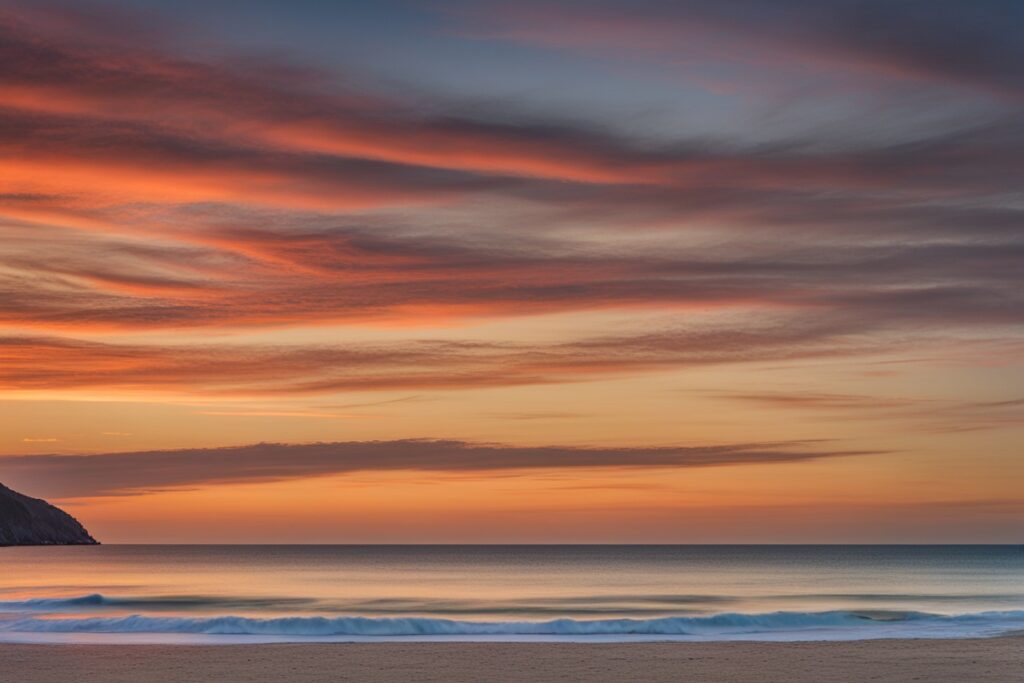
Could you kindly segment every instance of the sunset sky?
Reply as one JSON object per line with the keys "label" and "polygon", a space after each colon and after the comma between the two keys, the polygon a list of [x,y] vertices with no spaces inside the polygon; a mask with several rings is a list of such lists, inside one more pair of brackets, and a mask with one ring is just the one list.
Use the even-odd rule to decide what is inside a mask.
{"label": "sunset sky", "polygon": [[0,0],[0,483],[61,504],[103,542],[1022,542],[1024,524],[1024,4],[1014,1],[683,0],[496,1],[130,0],[103,3]]}

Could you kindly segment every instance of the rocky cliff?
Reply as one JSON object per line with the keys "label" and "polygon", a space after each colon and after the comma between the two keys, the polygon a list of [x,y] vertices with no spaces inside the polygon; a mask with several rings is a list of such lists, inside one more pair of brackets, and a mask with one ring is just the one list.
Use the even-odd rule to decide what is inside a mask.
{"label": "rocky cliff", "polygon": [[29,497],[16,492],[0,484],[0,546],[27,545],[77,545],[98,543],[79,522],[70,515],[42,500]]}

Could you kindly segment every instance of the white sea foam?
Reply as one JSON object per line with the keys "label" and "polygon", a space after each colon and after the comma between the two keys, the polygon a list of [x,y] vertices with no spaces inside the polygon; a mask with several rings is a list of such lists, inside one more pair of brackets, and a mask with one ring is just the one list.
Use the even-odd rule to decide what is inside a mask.
{"label": "white sea foam", "polygon": [[0,633],[178,634],[276,637],[280,639],[320,637],[392,638],[397,637],[489,637],[495,639],[537,636],[555,639],[564,638],[656,636],[710,640],[748,639],[829,640],[900,637],[969,637],[992,636],[1024,628],[1024,611],[988,612],[954,615],[940,615],[917,612],[863,613],[847,611],[781,612],[761,614],[722,614],[704,617],[670,617],[651,619],[560,619],[545,621],[468,621],[419,617],[397,618],[374,618],[353,616],[317,617],[253,618],[236,616],[190,617],[133,615],[113,617],[42,617],[23,614],[0,622]]}

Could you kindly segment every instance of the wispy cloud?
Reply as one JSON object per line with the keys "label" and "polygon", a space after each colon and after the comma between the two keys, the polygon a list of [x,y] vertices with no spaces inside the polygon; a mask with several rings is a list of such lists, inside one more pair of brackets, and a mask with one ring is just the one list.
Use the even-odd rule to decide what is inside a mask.
{"label": "wispy cloud", "polygon": [[920,405],[922,401],[912,399],[890,398],[862,395],[806,392],[762,392],[760,393],[741,393],[719,394],[721,398],[732,400],[750,402],[768,406],[799,409],[850,410],[863,410],[876,411]]}
{"label": "wispy cloud", "polygon": [[186,392],[202,387],[204,394],[216,396],[321,393],[349,390],[407,390],[513,386],[574,381],[623,373],[715,364],[873,353],[874,349],[858,337],[858,328],[843,321],[769,321],[754,327],[709,326],[702,330],[678,330],[585,338],[560,343],[526,344],[461,341],[411,341],[384,345],[356,344],[347,346],[305,345],[281,346],[118,344],[50,337],[0,337],[0,388],[8,390],[105,389]]}
{"label": "wispy cloud", "polygon": [[909,3],[785,0],[768,4],[747,0],[645,0],[641,2],[609,0],[587,3],[561,2],[448,3],[453,17],[461,18],[464,27],[475,34],[568,49],[589,49],[651,57],[682,65],[699,57],[706,61],[739,62],[765,70],[784,69],[801,72],[829,71],[886,80],[957,84],[1019,99],[1024,93],[1024,51],[1017,37],[1024,20],[1018,5],[1007,0],[983,0],[971,3],[943,0],[926,4]]}
{"label": "wispy cloud", "polygon": [[765,407],[842,414],[845,418],[870,419],[894,419],[915,425],[915,431],[946,433],[977,431],[991,429],[1018,428],[1024,424],[1024,399],[976,401],[927,398],[893,397],[789,391],[752,393],[711,393],[718,398],[757,404]]}
{"label": "wispy cloud", "polygon": [[[166,49],[96,36],[116,20],[88,21],[89,12],[22,14],[9,9],[0,16],[5,68],[0,78],[0,153],[10,163],[0,214],[6,217],[0,287],[0,324],[54,330],[366,323],[396,324],[475,316],[509,316],[618,307],[801,307],[849,311],[883,330],[919,321],[970,326],[1020,324],[1021,208],[1009,200],[1023,171],[1024,128],[1017,112],[903,138],[844,142],[810,130],[804,137],[772,144],[733,142],[689,136],[656,144],[583,121],[558,121],[419,103],[323,82],[311,67],[179,57]],[[905,10],[835,4],[825,12],[799,12],[800,2],[738,14],[704,3],[654,3],[625,10],[614,3],[552,5],[544,10],[574,17],[574,41],[610,19],[634,27],[637,37],[656,27],[717,26],[744,34],[768,22],[776,39],[793,18],[797,36],[768,46],[805,45],[826,16],[848,16],[873,26],[887,16],[921,40],[912,48],[885,38],[886,59],[934,65],[932,72],[994,80],[999,63],[986,50],[1012,55],[1014,42],[976,10],[955,9],[971,31],[952,30],[953,19],[916,24]],[[671,239],[710,223],[718,229],[717,245]],[[623,249],[614,234],[648,230],[651,246]],[[541,9],[523,5],[504,21],[531,26]],[[841,51],[857,34],[826,25]],[[980,36],[993,34],[980,60]],[[594,234],[580,240],[581,220]],[[788,236],[766,244],[765,233]]]}
{"label": "wispy cloud", "polygon": [[83,456],[48,455],[0,458],[0,466],[6,483],[37,494],[62,498],[141,494],[150,491],[242,482],[261,482],[349,473],[398,471],[482,474],[504,471],[603,469],[667,469],[796,463],[831,458],[875,454],[879,452],[823,448],[821,443],[773,443],[653,448],[610,448],[524,447],[439,440],[382,441],[303,444],[261,444],[231,448],[117,453]]}
{"label": "wispy cloud", "polygon": [[[0,152],[9,164],[0,205],[3,265],[0,269],[0,325],[21,331],[3,342],[5,388],[194,386],[219,391],[256,384],[266,391],[502,385],[556,381],[583,374],[698,363],[796,357],[862,346],[869,335],[881,346],[952,329],[982,337],[1024,323],[1020,283],[1024,214],[1012,198],[1023,170],[1024,127],[1015,105],[986,120],[869,141],[835,139],[812,128],[798,138],[776,143],[726,142],[680,132],[677,140],[651,140],[587,122],[466,109],[439,99],[432,104],[325,81],[315,66],[179,56],[166,41],[121,40],[121,27],[144,19],[58,8],[34,13],[22,7],[0,13],[3,59]],[[542,40],[546,15],[572,17],[571,48],[605,45],[608,22],[628,28],[618,37],[668,50],[679,41],[645,41],[669,31],[714,30],[737,36],[760,35],[756,52],[820,52],[825,70],[886,64],[907,77],[1017,88],[1013,21],[995,22],[982,9],[952,7],[920,24],[908,9],[834,3],[811,13],[799,1],[735,12],[708,2],[630,4],[524,4],[463,18],[500,21],[493,32],[517,40]],[[378,323],[413,326],[452,319],[603,310],[615,307],[682,312],[679,328],[537,347],[398,343],[389,348],[186,348],[82,342],[76,333],[164,329]],[[719,333],[686,312],[749,309],[757,319]],[[839,15],[859,26],[887,26],[913,39],[895,41],[887,28],[872,47],[858,44],[860,32],[828,21]],[[794,330],[775,334],[760,323],[769,318]],[[259,363],[295,378],[275,383]],[[709,223],[717,230],[713,243],[699,235]],[[620,238],[642,232],[646,240],[627,245]],[[380,373],[390,363],[403,372]]]}

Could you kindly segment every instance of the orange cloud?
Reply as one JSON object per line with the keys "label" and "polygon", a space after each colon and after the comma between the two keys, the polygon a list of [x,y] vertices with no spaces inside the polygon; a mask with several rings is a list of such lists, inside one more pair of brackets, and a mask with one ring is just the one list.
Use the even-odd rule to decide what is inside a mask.
{"label": "orange cloud", "polygon": [[383,347],[368,344],[344,346],[192,345],[116,344],[52,338],[0,337],[0,391],[97,390],[137,391],[232,396],[327,393],[343,391],[428,388],[447,389],[512,386],[577,381],[620,373],[713,364],[868,353],[871,348],[847,338],[847,330],[827,325],[810,325],[793,321],[784,329],[774,324],[757,329],[713,329],[593,338],[561,343],[526,345],[446,341],[393,343]]}

